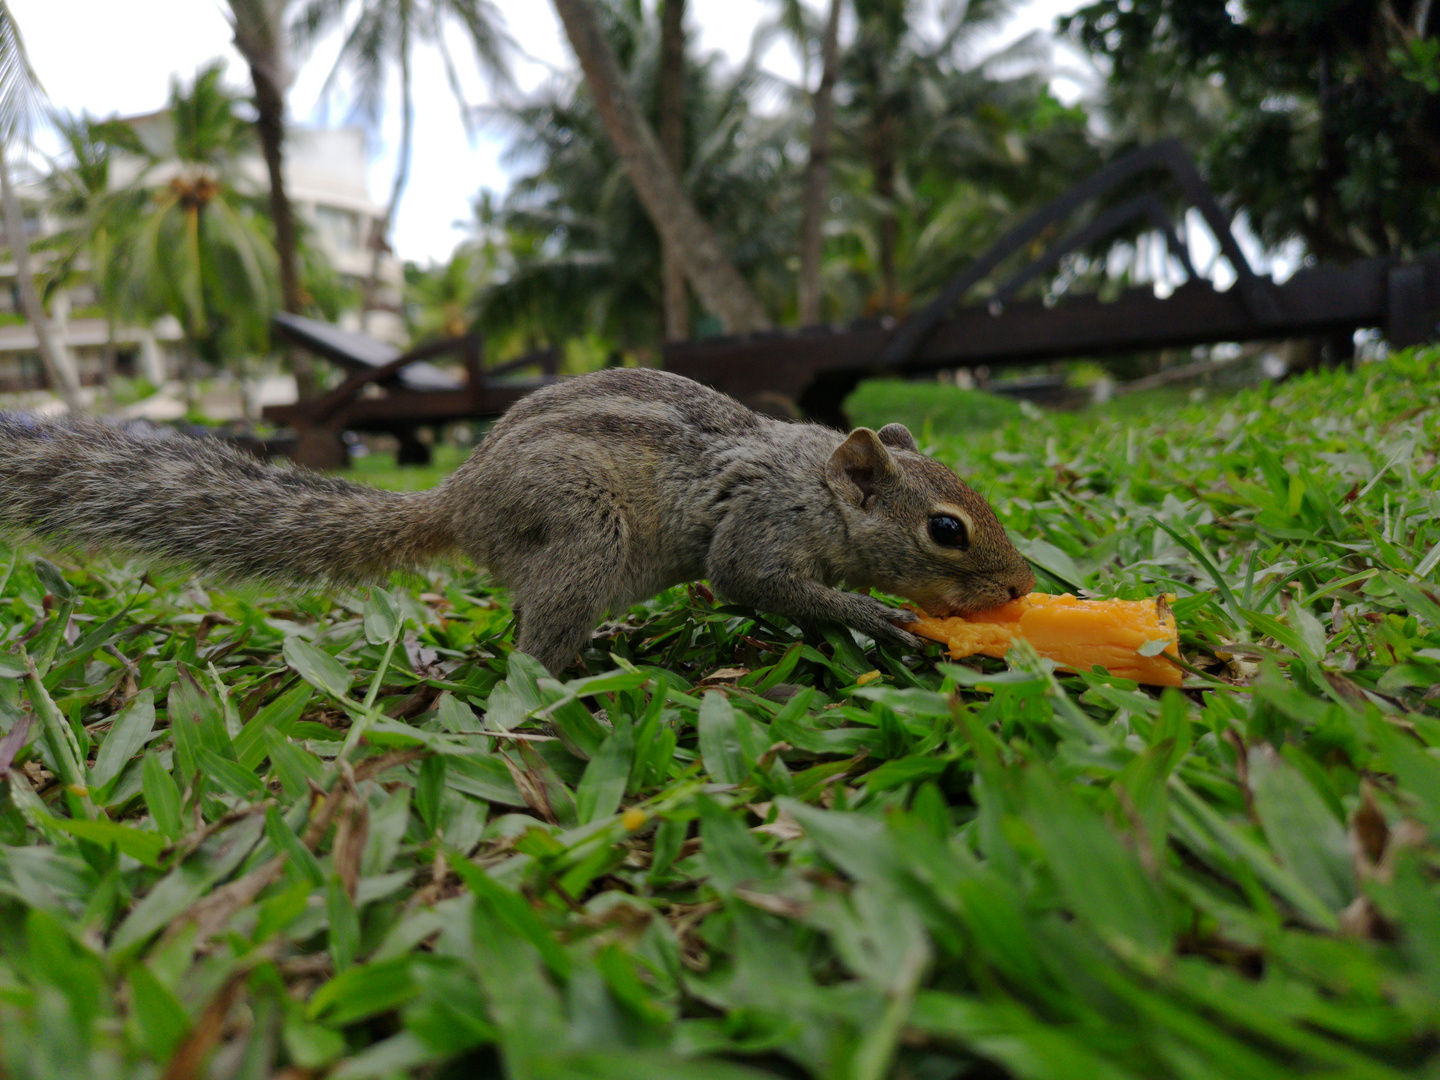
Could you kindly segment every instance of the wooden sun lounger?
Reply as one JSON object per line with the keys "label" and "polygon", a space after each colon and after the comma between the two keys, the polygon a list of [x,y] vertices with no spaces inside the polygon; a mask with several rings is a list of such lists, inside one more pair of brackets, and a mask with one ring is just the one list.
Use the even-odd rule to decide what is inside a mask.
{"label": "wooden sun lounger", "polygon": [[[558,378],[559,352],[553,349],[534,352],[488,369],[483,364],[483,340],[478,333],[444,339],[406,351],[326,322],[283,313],[274,318],[275,330],[292,343],[334,363],[349,373],[343,383],[318,397],[290,405],[266,407],[262,414],[267,421],[296,429],[295,461],[314,468],[342,468],[349,461],[341,435],[345,430],[394,434],[401,443],[397,460],[402,464],[425,464],[430,460],[430,448],[417,437],[417,428],[459,420],[494,418],[522,396]],[[429,363],[431,358],[458,355],[463,365],[463,378]],[[538,366],[541,375],[525,377],[514,373]]]}

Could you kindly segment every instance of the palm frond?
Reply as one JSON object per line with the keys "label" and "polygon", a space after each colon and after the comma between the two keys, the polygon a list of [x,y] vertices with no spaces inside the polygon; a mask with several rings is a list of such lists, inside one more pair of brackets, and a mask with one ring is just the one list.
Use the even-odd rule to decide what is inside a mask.
{"label": "palm frond", "polygon": [[383,103],[390,41],[394,30],[383,2],[373,2],[363,7],[354,23],[346,33],[335,62],[321,89],[321,98],[329,97],[342,77],[348,73],[352,81],[351,111],[373,125],[377,122]]}
{"label": "palm frond", "polygon": [[29,61],[20,30],[8,5],[4,0],[0,0],[0,136],[7,140],[28,141],[30,130],[36,119],[42,115],[45,101],[44,91]]}
{"label": "palm frond", "polygon": [[473,140],[475,136],[476,113],[466,100],[454,60],[443,33],[436,35],[436,46],[441,55],[448,86],[459,107],[462,124],[469,139]]}
{"label": "palm frond", "polygon": [[[433,0],[438,14],[450,14],[465,28],[484,78],[498,89],[509,90],[514,88],[514,78],[511,60],[517,49],[516,43],[509,31],[499,6],[490,0]],[[436,38],[443,41],[443,25],[437,28]]]}
{"label": "palm frond", "polygon": [[287,24],[287,33],[296,50],[303,54],[313,48],[316,42],[343,24],[352,0],[304,0],[303,4]]}
{"label": "palm frond", "polygon": [[984,55],[975,64],[976,69],[990,77],[1002,79],[1035,74],[1047,76],[1054,51],[1051,38],[1043,32],[1036,30],[1028,33],[1008,44]]}
{"label": "palm frond", "polygon": [[229,7],[229,19],[235,46],[252,69],[258,70],[283,93],[293,83],[295,72],[288,58],[286,12],[291,0],[227,0]]}

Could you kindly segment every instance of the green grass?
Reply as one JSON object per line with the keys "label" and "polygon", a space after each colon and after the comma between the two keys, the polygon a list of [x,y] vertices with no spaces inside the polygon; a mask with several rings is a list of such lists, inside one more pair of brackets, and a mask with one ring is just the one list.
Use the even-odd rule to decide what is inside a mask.
{"label": "green grass", "polygon": [[432,463],[428,466],[396,467],[393,453],[375,453],[352,459],[351,468],[344,474],[347,478],[396,490],[407,491],[421,490],[434,486],[466,458],[467,450],[448,444],[442,444],[434,448]]}
{"label": "green grass", "polygon": [[1021,417],[1021,406],[1013,399],[933,381],[911,381],[895,379],[863,381],[844,402],[847,414],[855,426],[868,426],[877,429],[891,422],[902,422],[923,440],[990,430]]}
{"label": "green grass", "polygon": [[0,792],[0,1074],[16,1077],[289,1077],[744,1078],[1411,1077],[1440,1075],[1440,699],[1437,351],[1127,420],[1087,412],[939,440],[939,452],[982,486],[1048,579],[1130,597],[1173,590],[1191,675],[1185,690],[1158,693],[1099,675],[1056,675],[1034,657],[971,667],[893,653],[838,629],[809,642],[783,622],[715,604],[701,587],[676,589],[609,622],[565,683],[511,651],[505,598],[463,568],[358,597],[211,589],[180,574],[97,561],[0,554],[0,758],[15,757]]}

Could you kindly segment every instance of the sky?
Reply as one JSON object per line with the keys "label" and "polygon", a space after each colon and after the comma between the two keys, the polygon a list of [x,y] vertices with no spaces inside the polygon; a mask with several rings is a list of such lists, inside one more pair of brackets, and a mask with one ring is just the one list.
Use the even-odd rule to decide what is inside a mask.
{"label": "sky", "polygon": [[[248,88],[248,71],[233,48],[223,0],[8,0],[8,6],[23,34],[33,67],[56,107],[103,116],[151,112],[164,106],[172,77],[192,78],[196,70],[217,56],[229,60],[228,75],[237,87]],[[470,202],[482,187],[503,193],[508,183],[502,131],[486,129],[467,134],[437,52],[425,51],[413,66],[416,119],[411,175],[395,224],[394,245],[400,257],[421,262],[444,261],[464,235],[459,226],[471,217]],[[557,72],[575,68],[575,61],[548,0],[497,0],[512,34],[525,54],[515,71],[521,90],[532,89]],[[689,28],[703,51],[719,51],[737,62],[747,55],[754,30],[778,7],[774,0],[688,0]],[[319,95],[338,49],[338,38],[320,42],[310,56],[301,59],[288,101],[292,121],[341,123],[350,119],[342,91],[324,102]],[[385,199],[394,170],[399,130],[397,95],[391,87],[386,112],[372,137],[368,183],[373,199]],[[1027,0],[1018,7],[1014,23],[996,38],[997,46],[1028,31],[1050,27],[1056,15],[1075,9],[1082,0]],[[491,96],[466,56],[464,41],[456,36],[451,52],[461,61],[462,88],[469,104],[485,103]],[[798,77],[798,59],[783,46],[774,46],[764,58],[765,67],[786,78]]]}

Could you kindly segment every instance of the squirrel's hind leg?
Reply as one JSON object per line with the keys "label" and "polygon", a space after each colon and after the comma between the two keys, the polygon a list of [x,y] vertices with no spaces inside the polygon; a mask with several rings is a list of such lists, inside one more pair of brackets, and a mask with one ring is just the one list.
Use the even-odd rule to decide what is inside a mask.
{"label": "squirrel's hind leg", "polygon": [[511,589],[518,615],[516,648],[537,658],[556,678],[573,662],[590,637],[594,628],[611,604],[611,598],[605,592],[574,588],[569,582],[532,580],[512,584]]}
{"label": "squirrel's hind leg", "polygon": [[516,647],[538,659],[553,675],[559,676],[576,658],[605,611],[631,598],[638,577],[631,548],[632,527],[623,504],[610,493],[619,482],[573,446],[544,445],[529,449],[530,457],[504,475],[481,475],[476,486],[499,492],[499,497],[489,498],[457,531],[467,552],[507,586],[517,616]]}
{"label": "squirrel's hind leg", "polygon": [[608,516],[603,523],[589,522],[592,530],[588,535],[581,529],[560,530],[558,539],[535,551],[506,577],[518,617],[516,647],[534,656],[556,677],[575,660],[604,614],[630,598],[628,584],[634,576],[625,561],[624,525]]}

